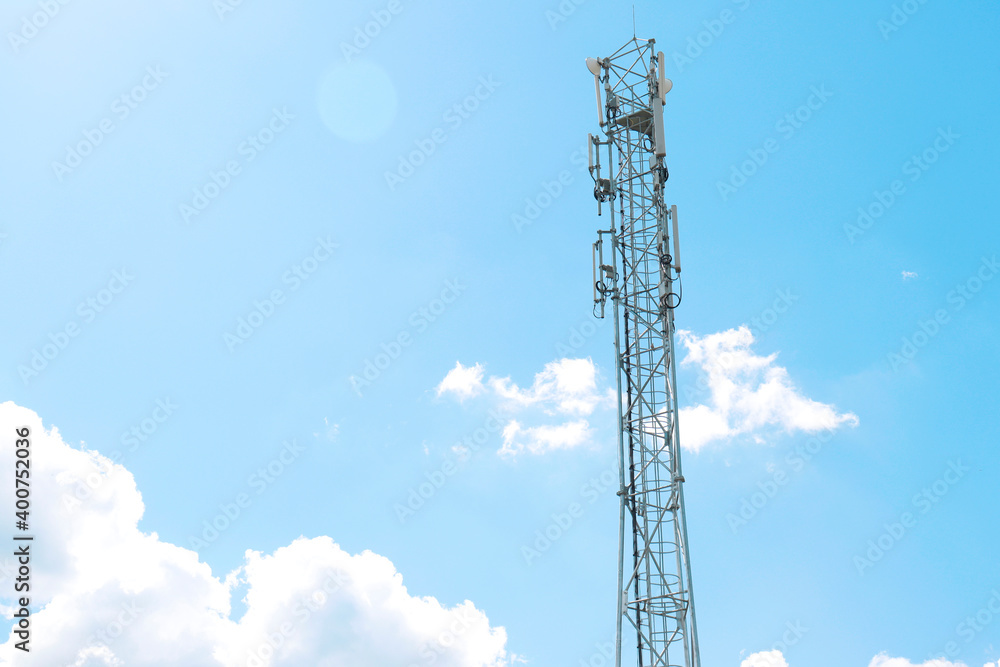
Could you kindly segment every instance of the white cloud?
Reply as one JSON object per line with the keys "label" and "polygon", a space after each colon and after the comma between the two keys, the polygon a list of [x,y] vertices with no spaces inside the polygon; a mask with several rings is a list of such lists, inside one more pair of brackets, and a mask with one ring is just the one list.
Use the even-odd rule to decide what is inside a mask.
{"label": "white cloud", "polygon": [[785,660],[782,653],[777,650],[772,651],[755,653],[743,660],[740,667],[788,667],[788,663]]}
{"label": "white cloud", "polygon": [[436,388],[437,395],[440,396],[445,393],[454,393],[461,401],[479,395],[484,389],[482,380],[484,373],[484,367],[478,363],[470,367],[464,367],[459,361],[456,365],[443,379]]}
{"label": "white cloud", "polygon": [[291,626],[277,652],[277,665],[404,665],[426,660],[426,652],[437,654],[435,664],[493,666],[510,664],[503,654],[507,635],[502,628],[491,628],[485,614],[468,601],[449,609],[431,597],[411,597],[391,561],[368,551],[358,555],[347,554],[327,536],[310,540],[300,539],[268,556],[250,551],[238,578],[249,586],[245,599],[248,609],[233,633],[233,640],[217,652],[225,665],[245,664],[248,655],[265,653],[269,634],[280,630],[283,623]]}
{"label": "white cloud", "polygon": [[[505,651],[506,637],[503,627],[492,627],[486,615],[469,601],[447,608],[432,597],[412,596],[390,560],[370,552],[348,555],[330,537],[301,538],[269,555],[248,551],[243,565],[220,580],[194,552],[137,529],[145,508],[131,472],[93,451],[72,448],[63,442],[56,428],[46,432],[37,414],[8,402],[0,405],[0,469],[14,470],[12,429],[26,425],[32,429],[32,532],[36,535],[32,574],[32,632],[30,662],[15,647],[13,634],[0,648],[0,665],[23,665],[230,667],[357,664],[361,665],[422,663],[431,652],[444,667],[506,667],[516,658]],[[0,476],[0,512],[13,515],[12,476]],[[0,604],[12,607],[9,562],[0,567]],[[237,589],[245,590],[246,613],[238,621],[230,617],[232,597]]]}
{"label": "white cloud", "polygon": [[681,440],[686,448],[696,451],[707,442],[729,437],[735,434],[734,429],[730,427],[727,416],[721,412],[705,405],[698,405],[692,408],[681,408],[680,413],[680,423],[682,431]]}
{"label": "white cloud", "polygon": [[[943,659],[935,659],[920,663],[914,663],[907,659],[903,658],[893,658],[884,653],[882,653],[873,658],[868,667],[966,667],[964,662],[953,662]],[[987,665],[984,667],[991,667]]]}
{"label": "white cloud", "polygon": [[[694,452],[708,443],[745,435],[760,443],[776,429],[786,432],[832,430],[844,425],[857,425],[858,419],[854,413],[839,413],[833,405],[822,403],[804,396],[791,380],[786,369],[776,364],[777,355],[759,356],[751,350],[755,338],[748,327],[742,327],[700,337],[684,330],[677,334],[687,353],[681,364],[700,370],[702,387],[710,392],[705,403],[684,406],[680,411],[681,444]],[[530,387],[521,388],[508,377],[491,377],[484,382],[482,364],[464,368],[459,362],[438,385],[438,393],[451,392],[461,399],[489,390],[491,396],[510,418],[506,424],[501,455],[515,457],[521,453],[540,454],[555,450],[577,448],[590,440],[593,432],[587,419],[600,407],[614,407],[615,393],[612,388],[599,389],[597,369],[592,360],[563,358],[549,363],[534,378]]]}
{"label": "white cloud", "polygon": [[537,455],[551,451],[578,447],[592,440],[593,432],[586,417],[600,407],[614,406],[614,393],[612,389],[599,390],[597,369],[592,360],[563,358],[546,364],[543,370],[535,375],[531,387],[521,388],[508,377],[490,377],[484,384],[482,364],[466,368],[458,362],[437,387],[438,395],[448,392],[455,394],[460,400],[477,395],[488,388],[491,397],[508,417],[503,430],[503,444],[497,454],[512,458],[524,452]]}
{"label": "white cloud", "polygon": [[522,407],[541,405],[550,415],[555,412],[574,415],[590,415],[601,402],[613,402],[613,394],[599,392],[597,388],[597,371],[592,359],[574,359],[564,358],[547,364],[543,370],[535,375],[532,386],[527,389],[520,388],[508,378],[491,377],[489,381],[490,386],[498,396],[513,404]]}
{"label": "white cloud", "polygon": [[918,278],[918,274],[915,272],[905,271],[905,269],[902,273],[902,277],[904,281],[907,280],[914,279]]}
{"label": "white cloud", "polygon": [[[952,662],[942,659],[935,659],[922,663],[914,663],[904,658],[893,658],[882,652],[870,661],[869,667],[966,667],[965,663],[959,662]],[[774,651],[756,653],[741,662],[741,667],[789,667],[781,651],[773,650]],[[989,663],[983,667],[997,667],[997,663]]]}
{"label": "white cloud", "polygon": [[540,454],[548,451],[562,449],[570,449],[586,443],[591,438],[591,429],[587,420],[583,419],[556,425],[546,425],[524,428],[517,420],[511,420],[503,429],[503,446],[499,452],[501,456],[514,457],[526,450],[533,454]]}
{"label": "white cloud", "polygon": [[834,406],[818,402],[802,395],[792,382],[786,369],[775,364],[777,353],[764,357],[755,354],[751,349],[754,339],[750,329],[742,327],[700,337],[686,331],[679,331],[677,336],[688,352],[681,365],[697,367],[702,375],[703,387],[709,390],[709,403],[685,407],[680,410],[681,441],[684,447],[696,451],[708,443],[740,435],[750,435],[759,441],[768,427],[777,427],[789,433],[797,431],[815,432],[845,425],[857,425],[859,419],[852,413],[838,413]]}

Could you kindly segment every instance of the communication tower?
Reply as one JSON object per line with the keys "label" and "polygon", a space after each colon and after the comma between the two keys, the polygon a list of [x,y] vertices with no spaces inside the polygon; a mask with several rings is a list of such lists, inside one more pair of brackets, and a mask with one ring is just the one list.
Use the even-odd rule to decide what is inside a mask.
{"label": "communication tower", "polygon": [[[620,496],[619,590],[616,641],[616,667],[622,667],[624,633],[635,632],[638,667],[700,667],[684,501],[678,421],[674,311],[681,300],[677,209],[664,203],[664,191],[669,175],[665,160],[664,99],[673,85],[664,73],[664,54],[656,52],[654,40],[633,39],[606,59],[587,58],[587,66],[594,78],[602,137],[590,135],[588,146],[599,216],[608,208],[610,227],[600,230],[594,248],[594,312],[603,319],[608,298],[613,306],[618,393]],[[631,649],[626,649],[625,660],[631,662]]]}

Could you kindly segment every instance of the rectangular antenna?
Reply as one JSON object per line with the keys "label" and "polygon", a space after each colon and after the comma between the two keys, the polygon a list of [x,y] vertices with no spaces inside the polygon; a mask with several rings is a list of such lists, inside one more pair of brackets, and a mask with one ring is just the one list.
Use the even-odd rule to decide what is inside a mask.
{"label": "rectangular antenna", "polygon": [[665,68],[664,62],[665,58],[662,51],[658,53],[658,93],[661,103],[665,104],[666,85]]}
{"label": "rectangular antenna", "polygon": [[681,264],[679,248],[679,230],[677,210],[676,205],[671,205],[671,216],[673,227],[674,262],[674,268],[678,275],[681,271]]}
{"label": "rectangular antenna", "polygon": [[655,154],[658,158],[666,156],[664,132],[663,105],[658,97],[653,99],[652,103],[652,107],[654,123],[655,147]]}
{"label": "rectangular antenna", "polygon": [[598,245],[602,242],[599,240],[592,245],[593,266],[593,288],[594,304],[598,303],[597,288],[597,270],[598,262],[597,253]]}
{"label": "rectangular antenna", "polygon": [[595,74],[595,91],[597,104],[599,127],[603,127],[605,123],[604,122],[603,105],[600,88],[599,76]]}

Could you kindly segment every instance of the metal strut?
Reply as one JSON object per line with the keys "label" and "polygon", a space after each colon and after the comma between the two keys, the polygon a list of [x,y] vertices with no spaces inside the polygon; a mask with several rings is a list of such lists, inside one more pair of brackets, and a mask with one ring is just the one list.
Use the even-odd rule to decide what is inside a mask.
{"label": "metal strut", "polygon": [[[673,313],[682,300],[677,211],[663,202],[668,175],[663,111],[664,97],[672,86],[664,74],[664,55],[655,52],[653,40],[634,39],[606,59],[588,59],[587,66],[594,75],[600,123],[605,138],[589,137],[590,168],[600,215],[603,204],[610,201],[610,226],[600,232],[594,248],[594,313],[603,318],[607,299],[613,300],[619,420],[620,526],[616,667],[626,662],[645,667],[700,667],[680,457]],[[623,637],[629,626],[635,633],[635,654],[623,647]],[[612,243],[608,260],[604,252],[604,241]],[[603,166],[601,151],[607,151]]]}

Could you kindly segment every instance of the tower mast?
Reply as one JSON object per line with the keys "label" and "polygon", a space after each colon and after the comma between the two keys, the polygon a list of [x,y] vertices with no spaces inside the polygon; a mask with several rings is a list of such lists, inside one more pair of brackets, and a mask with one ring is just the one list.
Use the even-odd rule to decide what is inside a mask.
{"label": "tower mast", "polygon": [[[638,667],[700,667],[684,501],[678,419],[674,310],[681,301],[677,210],[664,203],[664,189],[668,178],[663,117],[664,97],[673,85],[664,75],[664,54],[655,52],[655,41],[634,38],[606,59],[587,58],[587,66],[594,75],[600,125],[604,138],[590,136],[589,149],[599,216],[606,203],[610,216],[610,228],[599,230],[594,249],[594,308],[596,316],[604,318],[607,299],[612,299],[614,321],[619,420],[620,520],[618,614],[616,640],[616,667],[622,667],[624,636],[635,632]],[[633,662],[628,648],[625,662]]]}

